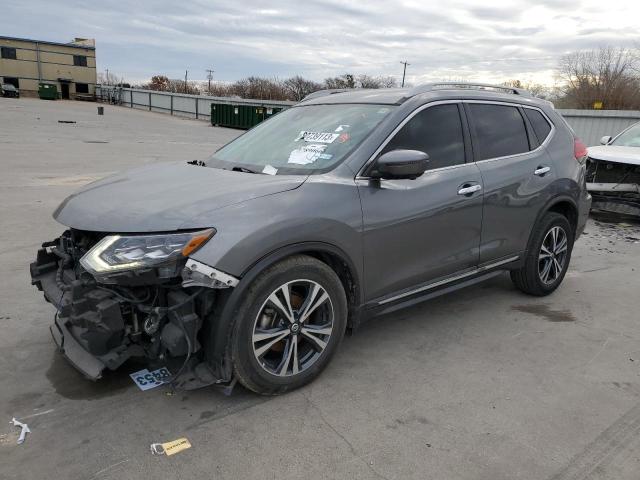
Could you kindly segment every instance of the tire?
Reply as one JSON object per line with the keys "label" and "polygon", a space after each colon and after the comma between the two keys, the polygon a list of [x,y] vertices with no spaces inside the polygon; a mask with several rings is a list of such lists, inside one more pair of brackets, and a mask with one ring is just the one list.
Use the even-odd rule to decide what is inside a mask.
{"label": "tire", "polygon": [[[554,212],[547,212],[534,228],[522,268],[510,271],[512,281],[518,289],[527,294],[535,296],[545,296],[553,292],[561,283],[569,266],[575,234],[568,220],[564,215]],[[555,251],[551,252],[554,239],[554,231],[558,238]],[[565,239],[564,251],[562,249],[562,235]]]}
{"label": "tire", "polygon": [[298,388],[308,383],[318,376],[331,360],[344,336],[347,316],[347,299],[342,283],[334,271],[326,264],[310,256],[296,255],[270,266],[254,280],[239,308],[231,339],[231,359],[235,376],[247,388],[259,394],[274,395]]}

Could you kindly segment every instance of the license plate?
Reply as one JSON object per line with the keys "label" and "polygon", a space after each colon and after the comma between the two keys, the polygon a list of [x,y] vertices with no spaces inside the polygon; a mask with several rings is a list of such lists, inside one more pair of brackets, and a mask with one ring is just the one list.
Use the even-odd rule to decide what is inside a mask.
{"label": "license plate", "polygon": [[143,391],[145,391],[162,385],[171,375],[169,371],[165,366],[161,368],[150,372],[146,369],[130,374],[130,376],[136,385]]}

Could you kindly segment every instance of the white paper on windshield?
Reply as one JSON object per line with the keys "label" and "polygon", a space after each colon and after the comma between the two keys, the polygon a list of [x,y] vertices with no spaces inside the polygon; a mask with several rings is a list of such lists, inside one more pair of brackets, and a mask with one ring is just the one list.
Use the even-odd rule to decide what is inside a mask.
{"label": "white paper on windshield", "polygon": [[327,132],[299,131],[301,132],[295,140],[296,141],[303,140],[306,142],[323,143],[328,144],[333,142],[339,135],[339,134]]}
{"label": "white paper on windshield", "polygon": [[310,164],[315,162],[321,156],[325,149],[327,145],[315,144],[310,145],[306,145],[292,151],[289,156],[288,163],[304,165]]}
{"label": "white paper on windshield", "polygon": [[263,168],[262,173],[270,175],[276,175],[278,170],[274,167],[270,165],[267,165]]}

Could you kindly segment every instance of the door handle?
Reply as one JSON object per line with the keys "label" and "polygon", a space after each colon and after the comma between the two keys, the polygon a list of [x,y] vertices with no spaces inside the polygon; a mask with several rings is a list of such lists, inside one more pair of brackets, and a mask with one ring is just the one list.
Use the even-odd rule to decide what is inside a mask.
{"label": "door handle", "polygon": [[542,176],[549,172],[552,169],[548,166],[543,166],[545,167],[539,166],[534,172],[534,174],[538,176]]}
{"label": "door handle", "polygon": [[482,189],[481,185],[477,184],[472,185],[463,186],[457,191],[458,195],[469,195],[481,190]]}

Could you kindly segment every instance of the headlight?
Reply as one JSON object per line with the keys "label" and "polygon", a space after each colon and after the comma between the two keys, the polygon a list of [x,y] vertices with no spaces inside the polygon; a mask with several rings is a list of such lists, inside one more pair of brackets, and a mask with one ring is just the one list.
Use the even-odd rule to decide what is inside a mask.
{"label": "headlight", "polygon": [[173,263],[188,256],[199,248],[215,234],[214,228],[200,231],[185,233],[150,235],[110,235],[103,238],[81,258],[80,263],[89,272],[95,274],[105,274],[146,267],[159,266]]}

